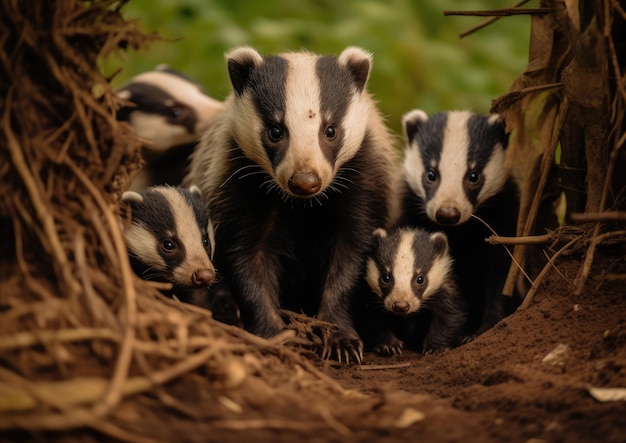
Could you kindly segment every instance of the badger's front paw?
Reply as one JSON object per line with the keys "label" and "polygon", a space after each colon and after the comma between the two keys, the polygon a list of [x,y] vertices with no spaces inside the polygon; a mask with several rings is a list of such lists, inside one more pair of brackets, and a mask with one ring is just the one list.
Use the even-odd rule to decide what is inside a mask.
{"label": "badger's front paw", "polygon": [[373,349],[377,354],[384,356],[389,356],[402,355],[402,350],[404,346],[403,341],[392,335],[389,340],[382,343],[377,344]]}
{"label": "badger's front paw", "polygon": [[266,338],[269,338],[279,334],[281,332],[287,328],[287,326],[279,317],[278,319],[269,317],[271,318],[265,319],[262,321],[258,321],[253,325],[245,328],[250,332],[255,335]]}
{"label": "badger's front paw", "polygon": [[351,364],[349,363],[361,364],[363,357],[363,343],[355,332],[340,329],[332,332],[327,339],[322,352],[322,359],[335,359],[341,362]]}

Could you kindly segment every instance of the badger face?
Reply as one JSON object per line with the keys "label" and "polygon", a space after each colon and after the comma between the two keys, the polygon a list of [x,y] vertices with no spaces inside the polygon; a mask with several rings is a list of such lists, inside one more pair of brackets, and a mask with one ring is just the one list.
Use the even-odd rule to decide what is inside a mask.
{"label": "badger face", "polygon": [[129,190],[123,194],[122,200],[130,206],[131,210],[130,226],[125,231],[129,255],[136,271],[143,279],[172,283],[175,288],[189,288],[207,286],[215,281],[215,269],[211,259],[213,255],[214,235],[213,226],[198,189],[194,187],[187,189],[162,186],[155,186],[144,191],[140,194]]}
{"label": "badger face", "polygon": [[508,142],[508,136],[505,132],[504,125],[498,121],[498,116],[485,117],[466,111],[455,111],[435,114],[429,117],[422,110],[414,110],[403,116],[403,124],[407,146],[404,164],[406,179],[410,187],[425,203],[425,212],[429,219],[441,225],[454,226],[467,222],[478,207],[501,190],[507,181],[509,174],[505,167],[505,152]]}
{"label": "badger face", "polygon": [[223,107],[223,104],[207,95],[200,85],[181,74],[164,66],[159,66],[156,70],[143,73],[134,77],[117,91],[118,96],[133,103],[136,107],[125,107],[118,110],[117,119],[131,123],[136,135],[151,142],[146,148],[148,152],[161,153],[173,147],[197,142],[203,132],[207,130]]}
{"label": "badger face", "polygon": [[381,229],[375,230],[373,252],[368,258],[367,262],[366,279],[370,287],[383,301],[386,310],[396,315],[405,316],[418,311],[427,301],[444,283],[448,279],[452,269],[452,261],[448,253],[448,242],[445,234],[439,232],[430,234],[422,230],[414,229],[397,229],[389,233]]}
{"label": "badger face", "polygon": [[342,165],[352,158],[359,149],[365,135],[369,106],[366,96],[365,87],[371,67],[371,56],[359,48],[347,48],[337,57],[315,55],[307,53],[290,53],[262,58],[253,48],[243,47],[234,50],[227,55],[228,69],[234,89],[233,112],[233,138],[245,155],[272,178],[269,188],[277,186],[288,195],[300,198],[312,198],[326,191],[331,185]]}

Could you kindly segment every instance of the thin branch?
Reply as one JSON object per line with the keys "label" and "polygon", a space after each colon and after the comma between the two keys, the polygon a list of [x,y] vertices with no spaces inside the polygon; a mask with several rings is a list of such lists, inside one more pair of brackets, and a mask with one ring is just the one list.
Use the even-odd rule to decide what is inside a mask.
{"label": "thin branch", "polygon": [[554,240],[555,236],[552,232],[548,234],[532,236],[516,237],[505,237],[496,235],[492,235],[484,240],[491,245],[512,245],[523,244],[527,245],[544,244],[548,243]]}
{"label": "thin branch", "polygon": [[458,10],[447,10],[443,12],[444,16],[472,16],[495,17],[500,17],[520,15],[533,15],[548,14],[554,12],[555,8],[530,8],[526,9],[520,8],[503,8],[505,9],[485,10],[464,11]]}
{"label": "thin branch", "polygon": [[611,212],[595,213],[571,213],[571,220],[575,222],[583,223],[592,222],[616,222],[626,221],[626,211],[609,211]]}
{"label": "thin branch", "polygon": [[554,263],[558,257],[559,257],[569,250],[570,247],[578,241],[577,237],[569,242],[558,251],[555,253],[532,283],[532,285],[525,297],[522,303],[517,310],[522,310],[527,309],[530,305],[534,296],[538,289],[541,282],[549,270],[555,267]]}
{"label": "thin branch", "polygon": [[[463,38],[483,28],[500,19],[502,17],[491,17],[484,20],[474,27],[467,30],[461,33],[458,37]],[[511,8],[518,8],[528,2],[530,0],[522,0],[516,4]]]}

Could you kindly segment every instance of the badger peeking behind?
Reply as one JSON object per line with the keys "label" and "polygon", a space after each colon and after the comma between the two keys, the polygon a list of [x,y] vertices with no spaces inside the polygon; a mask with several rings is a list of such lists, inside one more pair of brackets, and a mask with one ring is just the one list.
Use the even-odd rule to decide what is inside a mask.
{"label": "badger peeking behind", "polygon": [[[499,115],[483,116],[467,111],[440,112],[429,116],[421,110],[413,110],[402,117],[406,144],[404,167],[405,181],[403,195],[401,225],[419,227],[432,231],[444,231],[447,236],[460,290],[469,307],[468,332],[478,334],[492,327],[506,314],[506,300],[501,293],[511,261],[505,247],[488,245],[484,240],[492,234],[491,228],[501,236],[515,236],[519,202],[519,186],[504,162],[509,136]],[[518,304],[519,294],[512,302]]]}
{"label": "badger peeking behind", "polygon": [[154,186],[140,192],[128,191],[123,194],[122,201],[125,205],[122,211],[126,220],[125,234],[131,266],[137,275],[146,280],[158,281],[172,284],[172,290],[163,291],[166,295],[175,296],[182,301],[210,309],[215,319],[230,324],[238,324],[237,307],[229,293],[219,285],[215,287],[216,271],[212,261],[215,249],[214,230],[208,209],[203,202],[198,188],[194,186],[186,189],[180,187]]}
{"label": "badger peeking behind", "polygon": [[132,78],[117,91],[119,97],[129,102],[134,106],[124,106],[116,112],[118,120],[127,122],[133,127],[135,134],[149,142],[142,149],[142,156],[145,162],[142,168],[133,179],[131,189],[138,192],[152,185],[180,185],[188,165],[188,158],[201,136],[213,122],[217,114],[222,107],[222,103],[209,96],[200,84],[183,74],[164,65],[159,65],[154,70],[142,73]]}
{"label": "badger peeking behind", "polygon": [[394,216],[396,161],[391,137],[366,89],[372,62],[371,56],[360,48],[348,47],[338,57],[299,52],[263,57],[251,47],[240,47],[226,55],[227,65],[234,91],[225,102],[225,108],[192,155],[190,172],[184,181],[197,184],[217,218],[217,242],[222,246],[216,255],[216,263],[228,278],[240,305],[244,327],[261,337],[274,335],[286,326],[280,315],[280,308],[302,311],[334,324],[336,329],[325,345],[323,356],[355,361],[362,359],[362,344],[354,329],[349,312],[350,298],[358,281],[359,273],[375,227],[388,225]]}

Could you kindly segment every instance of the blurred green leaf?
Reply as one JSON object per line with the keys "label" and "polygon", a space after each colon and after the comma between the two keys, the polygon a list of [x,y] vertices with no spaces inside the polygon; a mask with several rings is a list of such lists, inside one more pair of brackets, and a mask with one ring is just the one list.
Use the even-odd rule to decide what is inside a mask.
{"label": "blurred green leaf", "polygon": [[376,1],[349,0],[343,1],[317,0],[298,1],[274,0],[259,2],[240,0],[132,0],[122,10],[128,18],[139,18],[145,31],[156,31],[166,40],[153,44],[148,50],[132,52],[119,59],[105,61],[102,68],[109,74],[122,66],[122,72],[113,80],[117,86],[137,73],[152,69],[159,63],[165,63],[199,80],[214,98],[223,99],[231,90],[223,54],[237,45],[250,45],[265,54],[305,49],[317,53],[338,53],[347,46],[360,46],[374,54],[374,65],[368,89],[375,97],[391,128],[399,134],[401,114],[418,107],[430,113],[441,110],[466,108],[483,113],[488,112],[492,100],[506,91],[527,64],[530,19],[524,16],[504,18],[461,40],[458,33],[478,24],[483,18],[444,16],[443,10],[495,9],[512,6],[513,0],[398,0]]}

